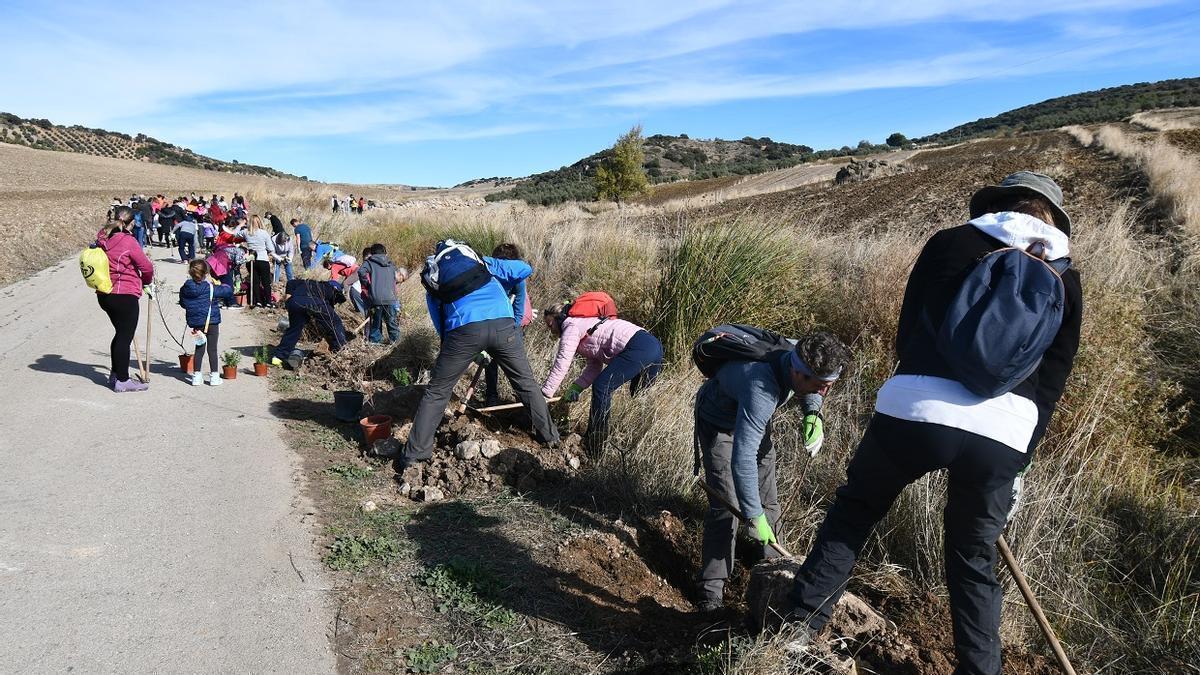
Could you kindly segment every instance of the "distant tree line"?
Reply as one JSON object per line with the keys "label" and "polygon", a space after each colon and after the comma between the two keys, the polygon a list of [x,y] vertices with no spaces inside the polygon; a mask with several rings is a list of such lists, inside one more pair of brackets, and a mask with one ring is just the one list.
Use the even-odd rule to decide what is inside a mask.
{"label": "distant tree line", "polygon": [[976,137],[1052,129],[1073,124],[1095,124],[1119,121],[1139,111],[1167,108],[1200,106],[1200,77],[1119,86],[1050,99],[955,127],[946,131],[916,139],[918,143],[955,142]]}

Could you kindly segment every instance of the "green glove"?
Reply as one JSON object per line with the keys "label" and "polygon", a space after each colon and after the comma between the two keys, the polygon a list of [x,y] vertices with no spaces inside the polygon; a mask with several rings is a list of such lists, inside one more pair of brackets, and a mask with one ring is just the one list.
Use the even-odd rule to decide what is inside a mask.
{"label": "green glove", "polygon": [[750,519],[749,531],[751,536],[765,545],[778,542],[767,520],[765,512],[755,517]]}
{"label": "green glove", "polygon": [[583,390],[581,387],[574,383],[568,387],[562,399],[569,403],[573,403],[578,400]]}
{"label": "green glove", "polygon": [[822,445],[824,437],[823,430],[823,419],[819,412],[809,412],[804,415],[802,428],[804,449],[809,453],[810,457],[815,457]]}

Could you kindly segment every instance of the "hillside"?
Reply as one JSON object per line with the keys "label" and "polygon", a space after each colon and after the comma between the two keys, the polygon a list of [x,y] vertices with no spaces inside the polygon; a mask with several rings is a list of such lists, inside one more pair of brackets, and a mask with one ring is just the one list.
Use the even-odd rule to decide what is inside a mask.
{"label": "hillside", "polygon": [[136,136],[78,125],[66,126],[57,125],[46,119],[24,119],[13,114],[0,112],[0,142],[22,145],[37,149],[51,150],[122,159],[134,159],[154,163],[232,173],[251,174],[271,177],[307,179],[282,172],[269,167],[214,159],[142,134]]}
{"label": "hillside", "polygon": [[1188,78],[1127,85],[1090,91],[1051,99],[1014,109],[993,117],[984,118],[918,139],[918,143],[935,143],[956,142],[972,138],[1012,132],[1022,132],[1052,129],[1075,124],[1093,124],[1119,121],[1137,112],[1155,109],[1200,106],[1200,78]]}
{"label": "hillside", "polygon": [[[651,181],[655,183],[750,175],[792,167],[810,161],[831,157],[869,154],[889,150],[888,146],[862,141],[854,148],[847,146],[837,149],[814,151],[812,147],[775,141],[768,137],[752,138],[748,136],[736,141],[720,139],[694,139],[685,134],[677,136],[657,134],[644,138],[645,168]],[[612,152],[606,149],[559,169],[530,176],[509,189],[488,195],[488,201],[519,199],[531,204],[548,205],[573,200],[595,200],[593,180],[597,166]]]}
{"label": "hillside", "polygon": [[[1143,110],[1200,106],[1200,77],[1121,86],[1064,96],[1021,107],[996,116],[977,120],[913,141],[922,145],[950,143],[978,137],[1052,129],[1073,124],[1090,124],[1119,121]],[[656,183],[759,174],[829,157],[861,156],[891,149],[887,145],[861,141],[855,146],[815,151],[811,147],[775,141],[768,137],[757,138],[745,137],[736,141],[718,139],[694,139],[686,135],[672,136],[659,134],[644,138],[645,168],[652,182]],[[531,204],[547,205],[574,200],[590,201],[596,198],[593,182],[596,167],[611,151],[606,149],[561,168],[520,179],[510,188],[488,195],[489,201],[519,199]],[[500,188],[513,179],[480,179],[469,184],[476,185],[492,182]]]}

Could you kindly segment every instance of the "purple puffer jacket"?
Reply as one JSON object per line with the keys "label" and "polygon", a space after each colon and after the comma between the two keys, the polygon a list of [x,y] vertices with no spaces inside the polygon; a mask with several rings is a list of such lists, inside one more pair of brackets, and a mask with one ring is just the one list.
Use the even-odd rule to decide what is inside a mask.
{"label": "purple puffer jacket", "polygon": [[106,252],[110,267],[110,276],[113,286],[110,294],[126,294],[141,298],[143,286],[152,282],[154,277],[153,265],[133,236],[118,230],[110,236],[107,228],[103,228],[96,236],[97,246]]}

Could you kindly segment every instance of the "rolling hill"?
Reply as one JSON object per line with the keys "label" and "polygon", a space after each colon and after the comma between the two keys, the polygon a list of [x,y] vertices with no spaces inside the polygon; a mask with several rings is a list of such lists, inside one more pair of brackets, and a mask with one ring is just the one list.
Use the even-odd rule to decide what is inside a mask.
{"label": "rolling hill", "polygon": [[251,174],[271,177],[307,179],[282,172],[269,167],[241,163],[236,160],[227,161],[211,158],[143,134],[132,135],[79,125],[65,126],[57,125],[46,119],[24,119],[14,114],[0,112],[0,142],[22,145],[37,149],[61,151],[122,159],[135,159],[154,163],[232,173]]}
{"label": "rolling hill", "polygon": [[[1200,106],[1200,77],[1120,86],[1059,97],[1022,107],[913,140],[922,146],[953,143],[976,138],[1051,129],[1071,124],[1090,124],[1119,121],[1137,112],[1155,109]],[[644,138],[645,168],[654,183],[756,174],[829,157],[865,155],[887,150],[889,146],[861,140],[856,146],[814,151],[812,147],[775,141],[767,137],[757,138],[746,137],[736,141],[718,139],[694,139],[684,134],[679,136],[655,135]],[[595,199],[593,180],[596,166],[611,152],[606,149],[561,168],[518,179],[513,187],[488,195],[489,200],[521,199],[531,204],[547,205],[566,201]]]}

